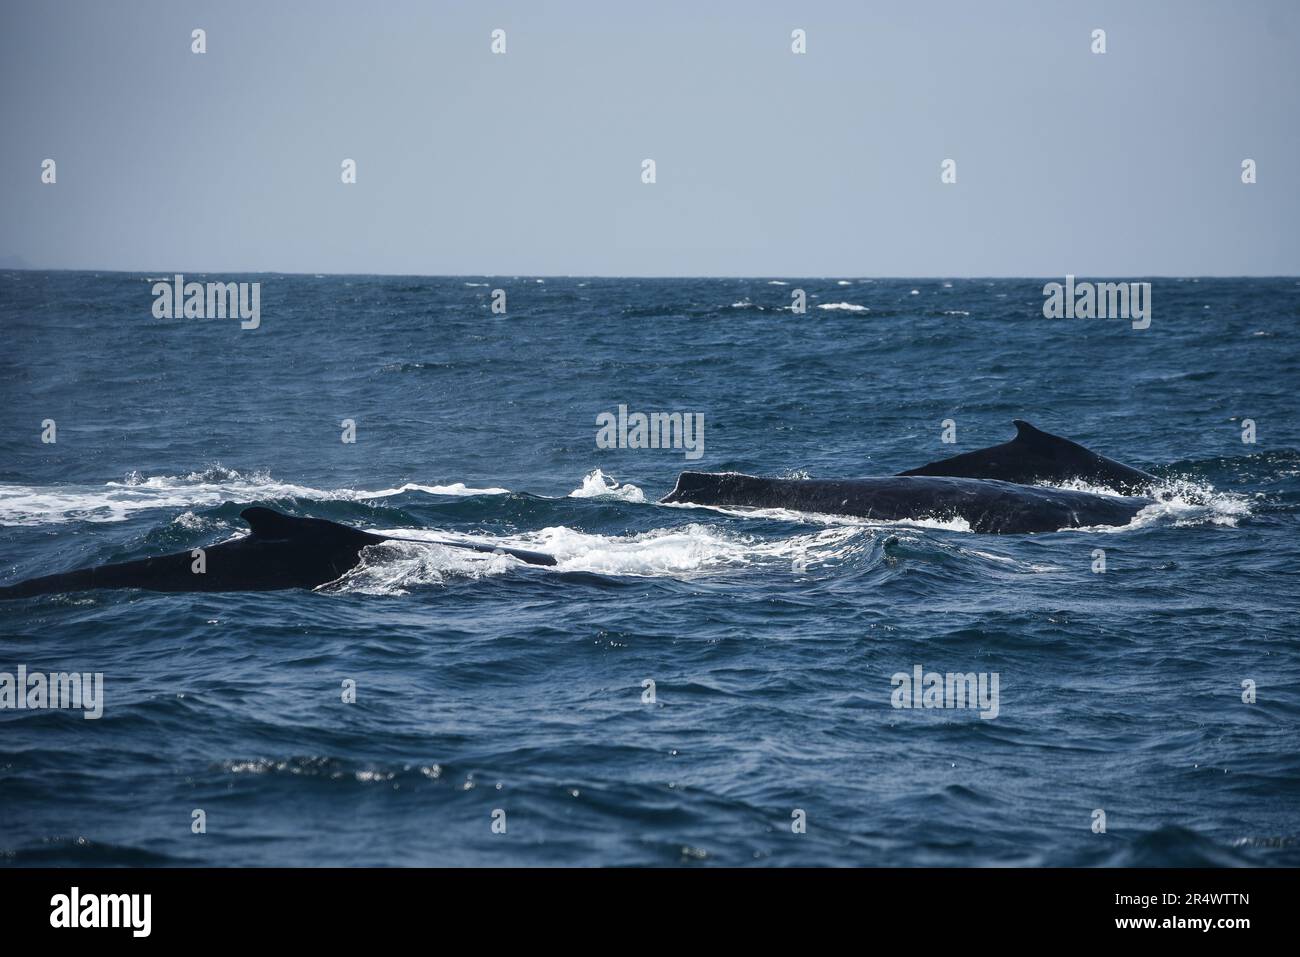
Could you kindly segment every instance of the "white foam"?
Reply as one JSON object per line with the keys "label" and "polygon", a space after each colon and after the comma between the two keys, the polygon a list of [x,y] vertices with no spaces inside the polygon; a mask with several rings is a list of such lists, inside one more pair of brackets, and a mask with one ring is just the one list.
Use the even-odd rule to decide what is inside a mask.
{"label": "white foam", "polygon": [[973,549],[961,549],[964,554],[973,555],[984,560],[1033,574],[1040,574],[1058,572],[1065,570],[1060,566],[1042,564],[1018,560],[1009,556]]}
{"label": "white foam", "polygon": [[946,531],[971,532],[969,521],[960,517],[947,518],[927,517],[892,521],[854,516],[800,511],[782,508],[754,508],[746,507],[701,505],[684,503],[658,503],[664,507],[679,508],[703,508],[733,517],[748,518],[859,528],[920,528]]}
{"label": "white foam", "polygon": [[71,521],[110,522],[125,521],[130,515],[141,510],[214,506],[227,502],[250,502],[291,498],[319,501],[362,501],[410,492],[452,496],[510,494],[507,488],[474,488],[459,482],[446,485],[423,485],[412,483],[382,490],[324,489],[277,481],[264,471],[244,473],[217,465],[183,476],[144,476],[132,472],[123,482],[108,482],[101,486],[84,485],[36,486],[0,484],[0,526],[28,526],[65,523]]}
{"label": "white foam", "polygon": [[[413,529],[372,530],[377,534],[395,534],[408,541],[394,541],[364,549],[361,563],[337,581],[321,587],[326,592],[399,595],[414,587],[443,585],[456,578],[481,578],[497,576],[526,566],[510,556],[438,546],[436,539],[523,548],[549,553],[558,560],[551,572],[581,572],[624,577],[662,577],[683,578],[712,574],[758,564],[778,564],[792,569],[796,560],[802,567],[845,559],[874,542],[873,533],[860,527],[841,525],[770,542],[696,522],[688,525],[628,535],[592,534],[561,526],[509,537],[473,537],[435,530]],[[415,543],[414,539],[430,539],[428,544]]]}
{"label": "white foam", "polygon": [[607,536],[584,533],[565,527],[549,528],[529,538],[531,546],[557,557],[559,571],[584,571],[602,574],[636,577],[687,576],[774,561],[784,564],[797,556],[825,561],[844,556],[847,544],[863,535],[863,529],[840,526],[778,540],[769,541],[700,523],[623,536]]}
{"label": "white foam", "polygon": [[607,499],[636,503],[645,502],[644,492],[638,487],[630,484],[621,484],[612,478],[605,475],[601,469],[595,469],[585,476],[580,487],[567,494],[571,498],[584,498]]}
{"label": "white foam", "polygon": [[861,305],[844,302],[819,304],[817,308],[825,310],[838,310],[854,312],[870,312],[869,308]]}
{"label": "white foam", "polygon": [[[1154,502],[1141,510],[1126,526],[1090,526],[1072,530],[1080,531],[1117,533],[1158,525],[1188,526],[1206,524],[1235,527],[1242,518],[1251,515],[1250,501],[1244,494],[1219,490],[1203,482],[1186,479],[1165,479],[1142,491],[1143,495],[1153,498]],[[1075,480],[1046,486],[1109,496],[1121,496],[1116,490]]]}
{"label": "white foam", "polygon": [[[363,549],[360,563],[336,581],[320,587],[320,591],[381,595],[405,595],[410,586],[442,584],[453,578],[475,579],[504,574],[521,563],[508,556],[440,546],[433,541],[426,545],[407,541],[392,541]],[[437,536],[445,540],[476,540],[429,530],[393,529],[376,534],[394,534],[406,539]]]}
{"label": "white foam", "polygon": [[185,511],[172,520],[172,524],[176,525],[188,532],[198,531],[206,528],[208,523],[203,519],[198,516],[192,511]]}
{"label": "white foam", "polygon": [[352,492],[356,499],[364,499],[386,497],[413,491],[436,495],[455,496],[494,495],[511,494],[509,489],[497,487],[478,488],[468,486],[460,482],[447,485],[439,485],[427,486],[409,482],[399,488],[368,492]]}

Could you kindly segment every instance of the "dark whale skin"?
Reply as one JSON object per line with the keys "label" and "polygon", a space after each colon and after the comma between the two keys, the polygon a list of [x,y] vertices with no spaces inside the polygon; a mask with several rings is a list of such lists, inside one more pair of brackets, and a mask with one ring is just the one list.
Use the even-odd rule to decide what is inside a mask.
{"label": "dark whale skin", "polygon": [[1154,500],[1142,497],[1114,496],[1016,484],[999,480],[921,476],[891,476],[841,480],[806,480],[765,478],[736,473],[687,472],[680,473],[676,486],[661,502],[717,506],[776,508],[887,521],[930,519],[942,520],[965,519],[974,533],[1011,534],[1051,532],[1069,528],[1125,525]]}
{"label": "dark whale skin", "polygon": [[[1156,478],[1016,419],[1017,436],[1007,443],[937,461],[893,476],[840,480],[798,480],[765,478],[735,473],[683,472],[663,503],[784,509],[888,521],[963,518],[974,532],[992,534],[1040,533],[1080,527],[1125,525],[1153,499],[1133,496],[1115,496],[1037,486],[1041,482],[1080,480],[1126,492],[1148,488]],[[364,548],[390,539],[325,520],[285,515],[263,507],[249,507],[241,512],[252,534],[205,548],[206,573],[194,573],[191,551],[38,577],[0,588],[0,600],[102,588],[136,588],[168,592],[260,591],[316,587],[335,580],[357,565]],[[461,543],[441,543],[483,551],[501,551],[533,564],[556,565],[555,557],[525,550]]]}
{"label": "dark whale skin", "polygon": [[480,543],[412,540],[366,532],[324,519],[292,516],[254,505],[240,512],[252,534],[204,548],[205,573],[193,571],[195,559],[190,551],[82,569],[30,579],[0,589],[0,600],[17,599],[46,594],[110,588],[135,588],[165,592],[205,592],[266,591],[316,587],[337,580],[360,562],[363,548],[389,541],[406,541],[512,556],[530,564],[552,566],[558,563],[552,555],[517,548]]}
{"label": "dark whale skin", "polygon": [[1033,484],[1076,480],[1130,494],[1145,490],[1158,480],[1153,475],[1108,458],[1072,441],[1040,430],[1024,420],[1014,420],[1017,436],[1006,443],[940,460],[900,473],[901,476],[938,476],[992,479],[1021,484]]}
{"label": "dark whale skin", "polygon": [[137,588],[167,592],[263,591],[315,587],[335,580],[359,563],[362,548],[385,541],[382,537],[325,520],[290,516],[260,507],[249,507],[240,514],[252,529],[250,535],[204,548],[206,572],[201,575],[192,571],[194,559],[190,551],[42,576],[0,589],[0,599],[17,599],[43,594],[106,588]]}

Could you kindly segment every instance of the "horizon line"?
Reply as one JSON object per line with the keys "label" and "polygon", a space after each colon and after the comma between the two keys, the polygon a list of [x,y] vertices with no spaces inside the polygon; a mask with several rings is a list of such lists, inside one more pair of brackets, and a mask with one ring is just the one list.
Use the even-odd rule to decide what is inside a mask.
{"label": "horizon line", "polygon": [[[476,278],[481,279],[596,279],[607,280],[630,279],[679,280],[754,280],[777,281],[791,279],[820,281],[849,279],[864,280],[1052,280],[1062,276],[1116,276],[1121,274],[1101,272],[1081,272],[1034,275],[1024,274],[993,274],[971,275],[943,274],[881,275],[855,275],[847,273],[817,275],[779,274],[675,274],[531,273],[419,273],[397,272],[339,272],[264,270],[212,270],[140,269],[73,267],[0,266],[0,272],[68,273],[109,273],[146,276],[157,271],[173,275],[262,275],[320,277],[368,277],[446,279]],[[1300,274],[1245,273],[1159,274],[1131,274],[1146,279],[1285,279],[1300,280]]]}

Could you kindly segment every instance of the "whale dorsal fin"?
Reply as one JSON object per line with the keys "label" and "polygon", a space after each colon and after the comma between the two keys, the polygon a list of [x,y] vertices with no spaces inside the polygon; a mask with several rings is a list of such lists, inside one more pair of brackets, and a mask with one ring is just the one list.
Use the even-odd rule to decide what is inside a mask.
{"label": "whale dorsal fin", "polygon": [[308,520],[296,518],[265,507],[255,506],[242,509],[240,516],[249,526],[254,536],[267,539],[286,539],[309,530],[303,526]]}
{"label": "whale dorsal fin", "polygon": [[1026,420],[1018,419],[1014,419],[1012,423],[1017,428],[1017,439],[1029,439],[1036,435],[1047,435]]}
{"label": "whale dorsal fin", "polygon": [[1025,420],[1017,419],[1012,421],[1018,432],[1013,439],[1000,445],[961,454],[900,473],[901,476],[922,475],[993,479],[1022,484],[1076,480],[1082,480],[1124,491],[1142,488],[1154,481],[1151,475],[1107,458],[1077,443],[1041,430]]}
{"label": "whale dorsal fin", "polygon": [[1078,450],[1087,450],[1077,443],[1041,430],[1025,420],[1015,419],[1012,424],[1017,428],[1017,434],[1011,442],[1041,450],[1046,450],[1052,448]]}
{"label": "whale dorsal fin", "polygon": [[382,541],[383,537],[324,519],[292,516],[262,506],[251,506],[240,511],[241,518],[249,525],[253,537],[267,541],[307,541],[329,546],[360,546]]}

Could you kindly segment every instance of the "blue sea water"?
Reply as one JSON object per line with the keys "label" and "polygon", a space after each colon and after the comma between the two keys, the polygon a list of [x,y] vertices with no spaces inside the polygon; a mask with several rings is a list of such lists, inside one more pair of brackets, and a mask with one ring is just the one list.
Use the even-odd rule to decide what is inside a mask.
{"label": "blue sea water", "polygon": [[[514,543],[557,554],[554,570],[420,545],[386,545],[347,579],[314,593],[159,594],[124,590],[50,596],[0,604],[0,670],[103,672],[104,716],[94,721],[70,711],[0,710],[0,860],[14,865],[1300,865],[1300,644],[1297,640],[1300,484],[1300,283],[1293,279],[1152,279],[1153,323],[1042,318],[1043,280],[630,279],[257,276],[187,278],[261,281],[261,324],[152,317],[154,274],[0,271],[0,581],[208,545],[240,533],[239,511],[251,502],[373,529]],[[821,516],[656,505],[683,468],[825,478],[889,473],[1010,438],[1017,417],[1161,476],[1160,501],[1126,528],[1001,537],[974,535],[953,521],[883,524]],[[923,670],[999,674],[999,713],[893,708],[893,674]],[[705,451],[596,448],[596,416],[617,410],[703,413]],[[491,313],[491,289],[507,290],[508,313]],[[806,315],[789,311],[793,288],[809,293]],[[356,444],[341,442],[342,419],[356,421]],[[1257,442],[1242,443],[1242,419],[1256,422]],[[57,422],[57,443],[40,441],[45,419]],[[956,444],[941,443],[943,420],[956,422]],[[192,833],[193,810],[206,812],[206,833]]]}

